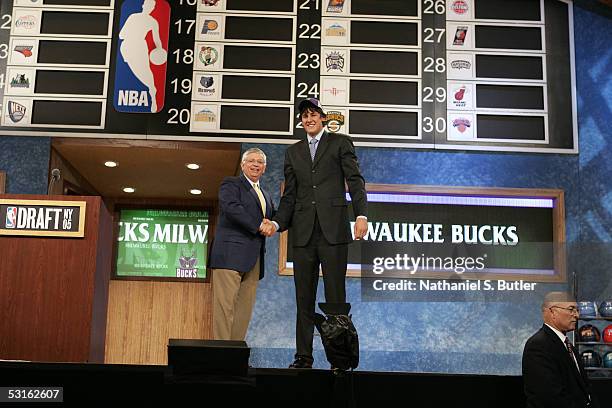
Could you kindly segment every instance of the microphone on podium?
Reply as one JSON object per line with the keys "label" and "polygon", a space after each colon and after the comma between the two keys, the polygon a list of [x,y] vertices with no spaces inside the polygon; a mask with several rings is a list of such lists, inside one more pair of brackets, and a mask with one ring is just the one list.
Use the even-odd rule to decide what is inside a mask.
{"label": "microphone on podium", "polygon": [[48,186],[48,195],[51,195],[51,191],[53,186],[56,182],[60,180],[61,176],[61,171],[57,168],[55,168],[51,170],[51,177],[50,182]]}

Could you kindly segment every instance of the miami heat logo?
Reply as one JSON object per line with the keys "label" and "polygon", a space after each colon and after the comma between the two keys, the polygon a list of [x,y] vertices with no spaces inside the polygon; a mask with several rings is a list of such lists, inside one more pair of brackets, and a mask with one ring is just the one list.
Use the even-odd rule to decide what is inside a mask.
{"label": "miami heat logo", "polygon": [[466,89],[463,85],[457,92],[455,92],[454,96],[456,101],[462,101],[464,97]]}
{"label": "miami heat logo", "polygon": [[121,9],[119,43],[116,61],[114,96],[114,106],[117,111],[124,112],[157,113],[164,107],[170,16],[170,6],[166,0],[126,0],[123,4]]}

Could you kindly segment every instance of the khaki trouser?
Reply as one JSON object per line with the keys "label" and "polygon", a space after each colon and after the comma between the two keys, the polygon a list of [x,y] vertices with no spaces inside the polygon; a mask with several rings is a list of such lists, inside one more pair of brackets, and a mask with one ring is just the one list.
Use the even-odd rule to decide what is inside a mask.
{"label": "khaki trouser", "polygon": [[245,340],[256,297],[256,291],[259,279],[260,266],[258,258],[252,270],[245,273],[227,269],[213,269],[212,283],[213,289],[213,337],[217,340]]}

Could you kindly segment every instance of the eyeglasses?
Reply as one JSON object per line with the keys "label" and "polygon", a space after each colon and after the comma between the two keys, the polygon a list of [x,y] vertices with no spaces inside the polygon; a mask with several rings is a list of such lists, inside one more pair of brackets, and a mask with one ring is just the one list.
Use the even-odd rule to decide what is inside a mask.
{"label": "eyeglasses", "polygon": [[266,163],[266,162],[262,160],[253,159],[252,159],[245,160],[245,163],[250,164],[256,164],[254,163],[261,165],[265,165]]}
{"label": "eyeglasses", "polygon": [[572,314],[579,314],[579,310],[575,307],[573,306],[567,307],[555,306],[551,306],[550,309],[555,308],[557,308],[565,310]]}

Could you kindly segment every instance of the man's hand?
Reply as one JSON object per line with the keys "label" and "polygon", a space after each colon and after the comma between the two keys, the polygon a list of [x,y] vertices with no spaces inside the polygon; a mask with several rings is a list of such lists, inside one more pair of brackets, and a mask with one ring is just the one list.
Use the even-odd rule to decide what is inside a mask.
{"label": "man's hand", "polygon": [[261,234],[267,237],[271,237],[276,232],[276,228],[274,224],[268,219],[264,219],[261,224],[259,230]]}
{"label": "man's hand", "polygon": [[359,217],[361,218],[357,218],[354,227],[354,236],[356,240],[360,240],[366,235],[368,228],[368,224],[366,219]]}

